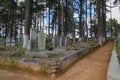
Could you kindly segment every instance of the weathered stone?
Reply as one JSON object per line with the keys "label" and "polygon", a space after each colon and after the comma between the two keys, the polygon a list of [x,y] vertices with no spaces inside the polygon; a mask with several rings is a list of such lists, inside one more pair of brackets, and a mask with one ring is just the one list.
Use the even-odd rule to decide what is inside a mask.
{"label": "weathered stone", "polygon": [[44,32],[39,32],[38,37],[38,49],[41,50],[45,50],[46,46],[46,40]]}
{"label": "weathered stone", "polygon": [[37,49],[37,31],[33,28],[31,28],[30,31],[30,39],[28,43],[28,50],[33,50]]}
{"label": "weathered stone", "polygon": [[11,45],[10,40],[9,36],[8,38],[7,36],[6,42],[6,46],[10,46]]}
{"label": "weathered stone", "polygon": [[37,31],[33,28],[31,28],[30,33],[30,40],[32,41],[36,41],[37,39]]}
{"label": "weathered stone", "polygon": [[11,46],[15,46],[15,39],[13,37],[11,40]]}

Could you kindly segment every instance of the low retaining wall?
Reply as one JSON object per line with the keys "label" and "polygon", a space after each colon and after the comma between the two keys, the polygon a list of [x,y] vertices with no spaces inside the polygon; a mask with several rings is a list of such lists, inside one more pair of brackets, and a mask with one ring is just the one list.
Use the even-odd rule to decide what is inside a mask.
{"label": "low retaining wall", "polygon": [[[17,67],[18,69],[22,69],[20,68],[24,69],[25,68],[27,72],[27,68],[29,72],[30,70],[33,71],[39,72],[42,73],[40,72],[51,74],[49,75],[54,74],[54,76],[59,75],[63,73],[69,69],[74,63],[81,59],[85,56],[89,54],[90,54],[90,52],[95,50],[101,46],[98,44],[95,45],[92,47],[84,48],[80,50],[76,50],[72,51],[72,54],[71,52],[69,56],[69,54],[56,61],[53,62],[52,65],[46,64],[45,63],[42,67],[42,64],[38,65],[36,65],[32,64],[32,65],[28,63],[29,64],[27,64],[23,62],[13,61],[18,64],[13,65],[12,67]],[[5,64],[5,66],[9,66],[11,66],[11,64],[12,62],[8,60],[4,60],[7,62],[9,62],[9,65],[8,64],[6,65],[7,64],[5,62],[1,62],[0,64],[3,65],[1,64]]]}
{"label": "low retaining wall", "polygon": [[74,53],[63,58],[57,62],[56,62],[54,66],[50,67],[51,73],[58,75],[62,74],[63,73],[69,69],[72,65],[73,64],[78,61],[78,60],[83,58],[83,57],[87,55],[92,51],[93,51],[100,46],[98,44],[92,47],[86,48],[82,50],[80,50],[74,51]]}

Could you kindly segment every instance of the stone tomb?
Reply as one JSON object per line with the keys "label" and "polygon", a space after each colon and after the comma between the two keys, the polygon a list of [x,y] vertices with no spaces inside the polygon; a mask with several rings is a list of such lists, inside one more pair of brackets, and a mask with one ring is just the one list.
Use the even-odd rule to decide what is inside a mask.
{"label": "stone tomb", "polygon": [[41,50],[45,50],[46,48],[46,42],[45,33],[41,31],[40,33],[39,31],[38,38],[38,49]]}

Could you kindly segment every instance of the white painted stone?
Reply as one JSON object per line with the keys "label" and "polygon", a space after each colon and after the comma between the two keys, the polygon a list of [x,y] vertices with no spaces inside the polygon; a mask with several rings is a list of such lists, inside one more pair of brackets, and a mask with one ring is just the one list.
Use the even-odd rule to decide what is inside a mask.
{"label": "white painted stone", "polygon": [[116,52],[115,47],[112,52],[112,54],[109,65],[108,70],[107,76],[107,80],[120,80],[120,65],[118,59],[118,57],[116,56],[118,56]]}
{"label": "white painted stone", "polygon": [[25,35],[24,33],[23,38],[23,48],[27,48],[28,46],[28,35]]}
{"label": "white painted stone", "polygon": [[30,31],[30,38],[28,46],[28,50],[33,50],[37,49],[37,40],[38,36],[37,35],[37,31],[33,28],[31,28]]}
{"label": "white painted stone", "polygon": [[13,37],[11,40],[11,46],[15,46],[15,39]]}

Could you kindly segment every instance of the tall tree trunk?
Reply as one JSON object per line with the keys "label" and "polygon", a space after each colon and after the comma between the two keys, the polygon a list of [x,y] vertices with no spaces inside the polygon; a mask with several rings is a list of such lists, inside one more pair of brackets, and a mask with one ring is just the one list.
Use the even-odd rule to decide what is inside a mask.
{"label": "tall tree trunk", "polygon": [[60,0],[59,0],[58,5],[58,34],[60,37],[61,33],[61,9],[60,4]]}
{"label": "tall tree trunk", "polygon": [[68,23],[68,0],[66,0],[66,8],[65,13],[66,11],[65,16],[65,37],[67,35]]}
{"label": "tall tree trunk", "polygon": [[91,27],[90,32],[91,39],[93,39],[92,34],[92,30],[91,32],[92,26],[92,4],[91,0],[90,1],[90,10],[89,8],[90,12],[90,29]]}
{"label": "tall tree trunk", "polygon": [[82,22],[83,10],[83,0],[79,0],[80,4],[79,6],[80,10],[79,17],[79,32],[80,30],[79,37],[82,38],[83,38],[83,26]]}
{"label": "tall tree trunk", "polygon": [[103,20],[102,24],[103,22],[102,29],[104,38],[106,38],[106,0],[102,0],[102,22]]}
{"label": "tall tree trunk", "polygon": [[64,36],[64,10],[63,6],[64,8],[63,1],[64,0],[61,0],[61,27],[62,27],[61,31],[61,35]]}
{"label": "tall tree trunk", "polygon": [[98,25],[97,27],[97,1],[95,0],[94,9],[94,31],[95,39],[97,39],[98,32],[97,29]]}
{"label": "tall tree trunk", "polygon": [[86,21],[85,25],[86,27],[86,31],[85,40],[87,40],[88,36],[88,23],[87,25],[88,21],[87,23],[88,16],[87,15],[88,11],[87,13],[88,7],[87,9],[88,5],[87,7],[87,1],[89,0],[86,0]]}
{"label": "tall tree trunk", "polygon": [[45,27],[44,22],[45,22],[44,19],[44,10],[45,12],[44,8],[45,8],[43,4],[43,27],[42,25],[43,32]]}
{"label": "tall tree trunk", "polygon": [[28,44],[28,42],[30,35],[30,30],[32,23],[31,24],[32,20],[32,0],[25,0],[25,25],[24,29],[23,42],[23,48],[27,48]]}
{"label": "tall tree trunk", "polygon": [[73,0],[72,1],[72,6],[71,4],[72,8],[71,11],[72,9],[72,24],[73,34],[72,32],[73,36],[73,43],[75,43],[75,29],[74,20],[74,16],[73,18],[74,14],[74,6],[73,2],[74,4]]}
{"label": "tall tree trunk", "polygon": [[64,38],[64,7],[63,0],[60,0],[61,2],[60,1],[61,5],[61,29],[60,42],[60,47],[61,47],[65,46],[64,41],[65,41]]}
{"label": "tall tree trunk", "polygon": [[49,12],[48,13],[49,19],[48,24],[49,22],[48,27],[48,35],[50,38],[50,1],[49,3]]}
{"label": "tall tree trunk", "polygon": [[100,7],[101,3],[100,5],[101,1],[99,0],[97,0],[97,22],[98,26],[97,24],[98,31],[98,35],[102,34],[102,30],[101,21],[101,8]]}
{"label": "tall tree trunk", "polygon": [[106,34],[106,5],[105,7],[106,3],[106,0],[101,0],[103,1],[97,0],[97,9],[98,23],[98,41],[101,46],[102,44],[105,40]]}
{"label": "tall tree trunk", "polygon": [[[9,31],[8,35],[10,39],[10,44],[11,46],[11,42],[13,30],[13,24],[14,18],[13,13],[14,15],[14,9],[13,4],[14,6],[14,0],[10,0],[9,4],[8,15],[8,25]],[[13,17],[13,18],[12,19],[12,17]]]}
{"label": "tall tree trunk", "polygon": [[[112,1],[110,0],[110,18],[112,19],[112,10],[111,5],[112,7]],[[112,26],[111,22],[112,24],[111,20],[112,21],[111,19],[110,24],[111,24],[110,26],[111,38],[112,36]]]}

